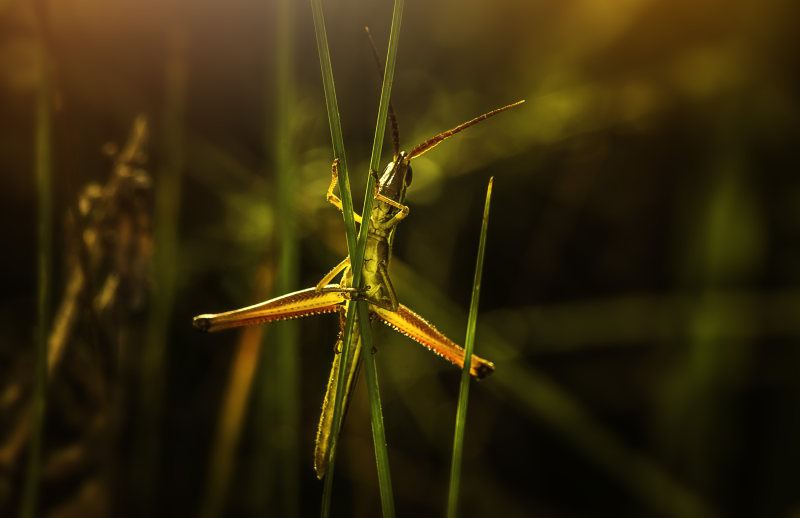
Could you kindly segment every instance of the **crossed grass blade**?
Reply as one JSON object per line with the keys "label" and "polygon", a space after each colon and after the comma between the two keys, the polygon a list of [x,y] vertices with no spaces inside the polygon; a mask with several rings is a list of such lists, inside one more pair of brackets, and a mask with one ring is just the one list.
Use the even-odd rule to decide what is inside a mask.
{"label": "crossed grass blade", "polygon": [[[321,0],[311,0],[312,11],[335,159],[339,159],[340,187],[347,241],[353,270],[353,287],[360,287],[361,276],[368,224],[363,224],[357,237],[355,230],[354,213],[341,125],[323,14]],[[365,359],[367,363],[366,374],[371,413],[372,426],[383,513],[385,517],[394,517],[394,507],[377,377],[373,355],[367,354]],[[377,170],[378,166],[387,116],[404,2],[395,0],[389,44],[370,164],[370,170]],[[327,474],[323,491],[322,516],[329,517],[332,495],[332,484],[336,450],[341,423],[344,391],[337,389],[334,403],[333,428]],[[366,302],[361,301],[348,305],[341,354],[348,358],[357,305],[362,322],[368,322]],[[367,221],[372,208],[375,179],[371,174],[368,178],[362,213]],[[373,350],[369,325],[360,325],[361,340],[368,351]],[[344,386],[346,369],[340,369],[338,386]]]}

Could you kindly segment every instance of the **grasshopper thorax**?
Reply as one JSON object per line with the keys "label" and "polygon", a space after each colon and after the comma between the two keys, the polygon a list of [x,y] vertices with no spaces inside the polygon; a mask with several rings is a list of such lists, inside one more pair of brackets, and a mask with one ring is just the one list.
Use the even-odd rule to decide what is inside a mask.
{"label": "grasshopper thorax", "polygon": [[378,192],[382,195],[401,204],[405,197],[407,187],[410,185],[412,177],[412,170],[410,166],[410,160],[405,152],[401,152],[395,156],[393,161],[388,164],[378,183]]}

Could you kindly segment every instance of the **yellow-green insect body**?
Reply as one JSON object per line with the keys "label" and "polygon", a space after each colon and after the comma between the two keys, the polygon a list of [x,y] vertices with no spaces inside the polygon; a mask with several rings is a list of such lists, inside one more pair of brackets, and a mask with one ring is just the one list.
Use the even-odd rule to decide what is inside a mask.
{"label": "yellow-green insect body", "polygon": [[[321,479],[326,472],[331,440],[333,410],[340,370],[346,368],[343,399],[345,409],[359,369],[362,347],[359,325],[365,325],[356,319],[352,331],[349,358],[343,359],[341,352],[345,317],[348,305],[356,298],[367,302],[371,318],[375,317],[457,365],[462,366],[466,360],[463,349],[410,309],[399,303],[388,273],[397,224],[409,214],[409,208],[404,204],[407,190],[412,178],[410,160],[426,152],[456,133],[491,116],[519,105],[521,101],[487,113],[427,140],[406,153],[400,151],[396,131],[394,136],[395,156],[378,180],[371,210],[362,272],[363,288],[354,288],[349,256],[340,262],[315,287],[292,293],[252,306],[222,313],[200,315],[194,318],[194,326],[204,331],[213,331],[239,326],[329,312],[339,312],[341,329],[335,348],[334,359],[328,383],[318,430],[314,457],[317,476]],[[490,374],[495,368],[491,362],[474,355],[469,360],[470,374],[480,379]],[[327,192],[327,200],[342,211],[341,200],[333,193],[338,180],[338,161],[334,160],[332,168],[332,179]],[[355,222],[363,224],[361,216],[354,214]],[[331,281],[341,274],[338,284]]]}

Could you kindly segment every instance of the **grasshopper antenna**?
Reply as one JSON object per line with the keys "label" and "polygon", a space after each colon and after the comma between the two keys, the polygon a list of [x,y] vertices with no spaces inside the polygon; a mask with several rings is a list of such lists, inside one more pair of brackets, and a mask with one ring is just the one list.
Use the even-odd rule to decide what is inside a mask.
{"label": "grasshopper antenna", "polygon": [[[399,135],[399,129],[395,113],[391,103],[389,101],[388,110],[388,115],[392,130],[392,139],[395,157],[400,154]],[[381,80],[382,80],[385,72],[382,63],[369,27],[365,26],[365,30],[368,37]]]}
{"label": "grasshopper antenna", "polygon": [[448,138],[467,128],[499,113],[520,105],[526,101],[522,100],[515,103],[490,111],[458,126],[450,130],[446,131],[426,140],[411,150],[407,156],[410,159],[419,156],[433,148]]}

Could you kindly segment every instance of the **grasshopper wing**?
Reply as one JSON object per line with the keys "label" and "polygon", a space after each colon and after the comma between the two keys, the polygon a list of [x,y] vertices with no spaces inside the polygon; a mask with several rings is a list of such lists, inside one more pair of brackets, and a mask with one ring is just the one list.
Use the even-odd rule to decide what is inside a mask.
{"label": "grasshopper wing", "polygon": [[[333,425],[333,416],[334,404],[338,387],[339,373],[342,368],[346,369],[344,386],[342,424],[348,410],[352,391],[359,374],[362,352],[362,344],[357,322],[353,328],[353,333],[349,353],[350,357],[345,361],[341,352],[342,344],[341,337],[336,345],[336,352],[331,370],[324,400],[317,433],[314,457],[314,467],[318,478],[322,479],[327,471]],[[345,321],[342,319],[342,327]],[[342,314],[344,319],[344,310]]]}
{"label": "grasshopper wing", "polygon": [[[370,310],[381,320],[391,327],[404,334],[460,367],[463,367],[465,353],[464,349],[451,340],[423,318],[404,305],[400,304],[396,312],[375,306],[371,306]],[[479,379],[486,377],[494,371],[494,363],[474,355],[471,357],[470,374]]]}
{"label": "grasshopper wing", "polygon": [[251,306],[217,314],[205,314],[194,317],[193,322],[194,326],[204,332],[211,332],[236,327],[330,312],[337,311],[346,299],[345,294],[341,291],[330,290],[318,291],[314,288],[310,288],[288,294]]}

